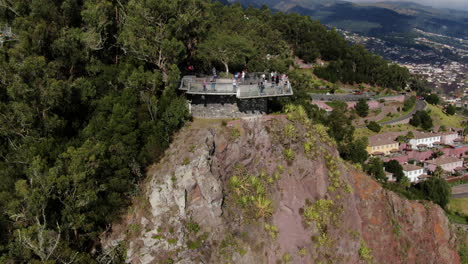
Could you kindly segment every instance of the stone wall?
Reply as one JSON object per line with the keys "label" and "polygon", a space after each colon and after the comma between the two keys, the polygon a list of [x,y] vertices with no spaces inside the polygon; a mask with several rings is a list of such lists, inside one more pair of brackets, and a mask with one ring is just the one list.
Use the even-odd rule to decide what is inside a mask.
{"label": "stone wall", "polygon": [[262,115],[268,113],[268,102],[266,98],[250,99],[238,99],[234,96],[213,96],[207,95],[203,96],[197,95],[192,95],[189,97],[190,105],[190,111],[192,116],[202,118],[228,118],[249,117]]}

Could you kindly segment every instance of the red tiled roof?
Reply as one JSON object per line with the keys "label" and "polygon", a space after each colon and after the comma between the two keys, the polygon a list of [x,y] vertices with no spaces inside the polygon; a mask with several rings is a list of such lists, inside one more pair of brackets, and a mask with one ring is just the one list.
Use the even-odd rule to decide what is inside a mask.
{"label": "red tiled roof", "polygon": [[440,165],[448,164],[456,162],[462,161],[462,160],[455,157],[449,156],[447,157],[443,156],[445,157],[440,157],[436,159],[425,161],[425,162],[429,164]]}
{"label": "red tiled roof", "polygon": [[435,133],[428,133],[416,131],[413,132],[414,136],[414,139],[421,139],[435,137],[441,136],[441,134]]}
{"label": "red tiled roof", "polygon": [[403,165],[402,166],[404,171],[410,171],[419,170],[423,168],[412,164],[405,164]]}
{"label": "red tiled roof", "polygon": [[379,146],[393,144],[397,143],[399,142],[395,141],[396,138],[401,135],[405,135],[405,132],[385,132],[387,133],[382,133],[372,136],[369,137],[369,146]]}

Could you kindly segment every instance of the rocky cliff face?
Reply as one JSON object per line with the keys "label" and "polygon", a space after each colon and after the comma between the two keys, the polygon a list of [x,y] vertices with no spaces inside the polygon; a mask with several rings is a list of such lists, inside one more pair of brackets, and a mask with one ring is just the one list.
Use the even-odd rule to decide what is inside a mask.
{"label": "rocky cliff face", "polygon": [[125,245],[128,263],[439,263],[460,263],[454,237],[444,212],[437,206],[428,202],[408,201],[383,189],[371,178],[340,159],[332,141],[326,134],[324,127],[310,124],[299,110],[287,116],[268,116],[251,120],[233,121],[223,126],[220,122],[200,120],[185,128],[177,135],[172,146],[161,161],[149,169],[149,176],[142,195],[122,222],[113,226],[113,232],[102,240],[109,251],[119,243]]}

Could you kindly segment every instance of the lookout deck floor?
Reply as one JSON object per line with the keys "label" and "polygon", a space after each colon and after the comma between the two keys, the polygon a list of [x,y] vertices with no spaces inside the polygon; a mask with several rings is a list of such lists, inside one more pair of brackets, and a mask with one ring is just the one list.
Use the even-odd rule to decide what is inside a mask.
{"label": "lookout deck floor", "polygon": [[218,79],[214,82],[210,82],[211,78],[200,78],[193,76],[184,76],[178,89],[186,91],[187,94],[212,95],[230,95],[235,96],[240,99],[244,99],[261,98],[272,97],[289,96],[293,95],[292,87],[289,82],[281,82],[277,85],[270,82],[263,86],[259,84],[261,79],[255,78],[250,78],[243,81],[239,80],[234,86],[232,79]]}

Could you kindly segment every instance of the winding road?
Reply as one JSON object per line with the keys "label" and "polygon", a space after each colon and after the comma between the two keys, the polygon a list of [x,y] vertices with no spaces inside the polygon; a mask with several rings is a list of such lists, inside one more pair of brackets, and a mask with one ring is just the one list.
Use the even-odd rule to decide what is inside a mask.
{"label": "winding road", "polygon": [[412,116],[418,111],[424,110],[426,106],[427,105],[425,101],[421,100],[417,100],[416,102],[416,106],[414,108],[411,112],[396,119],[388,121],[381,123],[378,124],[383,125],[392,125],[392,124],[400,122],[411,117]]}
{"label": "winding road", "polygon": [[468,184],[461,184],[463,185],[459,185],[452,187],[452,198],[463,198],[468,197]]}
{"label": "winding road", "polygon": [[[417,100],[416,103],[416,105],[412,111],[398,118],[388,121],[380,123],[378,122],[380,126],[389,125],[390,125],[403,121],[403,120],[411,118],[416,112],[416,111],[420,111],[425,109],[427,104],[425,101],[421,100]],[[357,126],[357,128],[364,128],[367,126],[365,125],[359,125],[361,126]]]}

